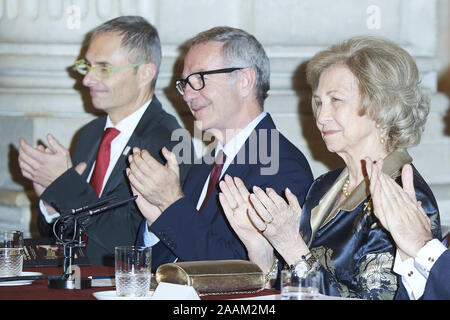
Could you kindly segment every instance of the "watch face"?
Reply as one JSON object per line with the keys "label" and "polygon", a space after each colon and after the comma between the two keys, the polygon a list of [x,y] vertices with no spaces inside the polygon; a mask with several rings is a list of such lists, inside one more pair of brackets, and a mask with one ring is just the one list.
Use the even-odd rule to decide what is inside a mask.
{"label": "watch face", "polygon": [[294,271],[296,272],[297,276],[302,277],[308,272],[309,268],[308,264],[306,262],[302,261],[299,261],[295,267]]}

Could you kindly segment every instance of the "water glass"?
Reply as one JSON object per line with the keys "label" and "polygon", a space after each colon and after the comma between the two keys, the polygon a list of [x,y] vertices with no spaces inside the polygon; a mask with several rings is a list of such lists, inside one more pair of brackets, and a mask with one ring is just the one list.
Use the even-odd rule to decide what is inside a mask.
{"label": "water glass", "polygon": [[148,295],[150,289],[151,273],[151,247],[125,246],[115,247],[115,272],[116,294],[117,296],[126,297],[144,297]]}
{"label": "water glass", "polygon": [[321,274],[317,271],[311,270],[305,274],[301,275],[297,274],[295,271],[287,270],[282,270],[281,275],[281,300],[312,300],[317,299],[319,294],[320,280]]}
{"label": "water glass", "polygon": [[23,233],[20,231],[0,231],[0,277],[14,276],[18,276],[22,273],[23,265]]}

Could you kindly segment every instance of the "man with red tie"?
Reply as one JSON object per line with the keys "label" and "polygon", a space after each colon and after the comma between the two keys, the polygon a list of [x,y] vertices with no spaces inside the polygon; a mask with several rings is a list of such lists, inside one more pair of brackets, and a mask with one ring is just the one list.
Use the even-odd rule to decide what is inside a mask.
{"label": "man with red tie", "polygon": [[[125,173],[128,155],[133,147],[146,148],[160,164],[165,162],[159,153],[163,146],[171,148],[180,142],[171,140],[172,132],[180,128],[176,119],[164,111],[154,92],[162,56],[160,40],[156,29],[142,17],[132,16],[124,16],[106,22],[91,32],[89,45],[84,58],[75,62],[74,69],[84,76],[83,85],[89,88],[93,106],[105,112],[106,116],[95,119],[81,129],[72,158],[67,149],[61,145],[55,137],[48,135],[48,147],[32,147],[20,138],[19,161],[23,176],[32,181],[36,193],[40,200],[41,215],[39,215],[38,224],[42,236],[50,236],[55,218],[70,211],[114,196],[118,200],[129,198],[132,194]],[[82,220],[82,226],[88,238],[87,253],[91,263],[112,265],[114,256],[114,247],[121,245],[134,245],[139,225],[143,221],[143,217],[134,202]],[[188,164],[182,164],[180,178],[183,182]]]}
{"label": "man with red tie", "polygon": [[217,146],[203,157],[202,163],[192,165],[183,187],[179,182],[179,169],[174,154],[163,148],[163,154],[167,161],[167,166],[160,165],[147,151],[135,148],[130,158],[130,167],[127,172],[134,193],[138,195],[136,202],[147,220],[141,227],[137,244],[152,245],[152,268],[156,269],[162,263],[181,261],[233,259],[248,259],[246,250],[229,225],[218,200],[218,181],[226,176],[241,177],[249,190],[255,185],[274,188],[279,194],[287,187],[294,191],[302,203],[313,179],[309,164],[303,154],[278,131],[270,115],[264,111],[263,105],[269,89],[270,67],[269,60],[263,48],[255,37],[242,30],[228,27],[217,27],[201,33],[188,43],[189,48],[184,59],[183,79],[177,81],[175,85],[194,116],[198,128],[216,138]]}

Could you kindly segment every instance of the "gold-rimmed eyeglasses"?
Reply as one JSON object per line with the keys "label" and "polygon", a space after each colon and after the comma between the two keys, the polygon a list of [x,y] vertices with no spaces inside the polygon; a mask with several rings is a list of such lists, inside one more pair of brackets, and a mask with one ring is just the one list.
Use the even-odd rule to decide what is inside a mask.
{"label": "gold-rimmed eyeglasses", "polygon": [[86,60],[82,59],[75,61],[73,68],[77,72],[82,75],[86,75],[88,72],[92,70],[96,76],[102,79],[104,79],[109,78],[112,72],[118,71],[123,69],[137,67],[141,65],[146,63],[147,62],[142,62],[121,66],[115,67],[95,66],[91,66]]}

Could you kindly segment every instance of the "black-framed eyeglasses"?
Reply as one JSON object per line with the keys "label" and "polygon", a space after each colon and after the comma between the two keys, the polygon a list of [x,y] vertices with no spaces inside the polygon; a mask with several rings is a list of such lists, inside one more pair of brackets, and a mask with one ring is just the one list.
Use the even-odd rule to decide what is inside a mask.
{"label": "black-framed eyeglasses", "polygon": [[239,67],[234,67],[232,68],[227,68],[208,71],[205,71],[193,73],[184,79],[180,79],[175,82],[175,86],[180,94],[183,95],[187,84],[189,84],[193,90],[198,91],[205,87],[205,83],[204,76],[209,74],[213,74],[230,73],[234,71],[243,69],[245,68]]}

